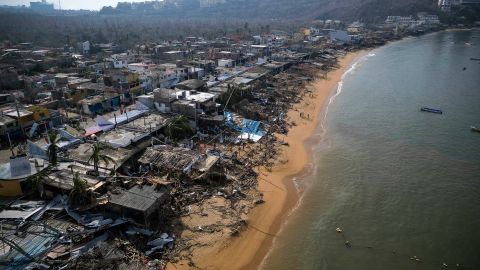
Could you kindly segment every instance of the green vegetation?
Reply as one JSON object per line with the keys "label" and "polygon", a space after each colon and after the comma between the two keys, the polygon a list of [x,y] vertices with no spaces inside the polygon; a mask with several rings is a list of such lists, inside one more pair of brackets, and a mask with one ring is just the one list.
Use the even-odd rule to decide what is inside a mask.
{"label": "green vegetation", "polygon": [[47,149],[47,154],[49,158],[50,165],[54,167],[57,165],[58,161],[58,154],[59,146],[58,144],[60,140],[60,136],[58,132],[59,131],[53,130],[48,133],[49,143],[50,143]]}
{"label": "green vegetation", "polygon": [[30,178],[32,189],[33,192],[37,194],[40,198],[43,198],[45,194],[44,186],[43,186],[46,176],[47,178],[46,173],[40,173],[35,175]]}
{"label": "green vegetation", "polygon": [[236,104],[245,99],[247,94],[249,90],[241,87],[237,85],[232,85],[228,84],[227,87],[227,91],[221,95],[219,97],[217,101],[224,106],[226,106],[226,108],[230,109]]}
{"label": "green vegetation", "polygon": [[74,185],[71,191],[69,196],[69,200],[70,204],[77,206],[81,206],[88,205],[96,201],[96,197],[92,190],[89,190],[87,181],[81,178],[78,172],[75,172],[73,179],[73,183]]}
{"label": "green vegetation", "polygon": [[93,144],[91,149],[93,151],[87,162],[93,165],[94,166],[94,170],[98,175],[99,169],[99,165],[100,161],[103,161],[107,166],[111,163],[115,164],[115,160],[108,156],[102,153],[107,148],[108,148],[105,144],[96,142],[98,143]]}
{"label": "green vegetation", "polygon": [[191,127],[189,123],[189,119],[185,116],[184,115],[180,115],[170,119],[164,130],[165,135],[169,138],[175,141],[179,139],[181,139],[194,133],[194,131],[192,127]]}
{"label": "green vegetation", "polygon": [[56,46],[63,44],[76,47],[77,42],[88,40],[92,43],[92,52],[96,50],[95,44],[110,42],[120,45],[117,49],[129,47],[140,43],[157,42],[161,40],[176,39],[187,36],[200,36],[210,39],[220,36],[245,35],[260,33],[269,33],[276,30],[291,32],[297,31],[300,27],[309,25],[314,20],[336,19],[348,22],[359,20],[366,22],[379,23],[384,21],[388,15],[414,15],[419,12],[425,12],[442,15],[442,20],[449,23],[469,23],[480,19],[480,8],[454,11],[449,17],[439,11],[437,1],[427,0],[296,0],[244,0],[242,1],[227,1],[226,3],[207,8],[201,8],[192,1],[184,2],[180,5],[158,8],[150,5],[156,5],[154,1],[147,2],[133,9],[130,3],[124,3],[117,7],[106,7],[102,11],[88,15],[68,16],[57,15],[47,16],[31,13],[15,13],[0,11],[0,40],[9,40],[14,43],[34,41],[37,45]]}

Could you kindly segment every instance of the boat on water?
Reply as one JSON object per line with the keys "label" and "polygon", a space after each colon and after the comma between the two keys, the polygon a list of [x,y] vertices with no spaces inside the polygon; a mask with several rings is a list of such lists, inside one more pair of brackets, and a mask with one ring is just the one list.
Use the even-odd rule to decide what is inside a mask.
{"label": "boat on water", "polygon": [[433,113],[442,114],[443,112],[443,111],[439,109],[435,109],[426,107],[422,107],[420,110],[424,112],[428,112]]}
{"label": "boat on water", "polygon": [[479,132],[480,134],[480,127],[471,126],[471,131],[474,132]]}
{"label": "boat on water", "polygon": [[470,60],[475,61],[480,61],[480,58],[472,58],[474,57],[470,58]]}

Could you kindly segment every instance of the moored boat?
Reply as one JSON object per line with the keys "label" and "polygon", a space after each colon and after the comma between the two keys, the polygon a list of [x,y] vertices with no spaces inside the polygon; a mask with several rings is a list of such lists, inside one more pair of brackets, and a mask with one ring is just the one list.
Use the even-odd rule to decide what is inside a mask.
{"label": "moored boat", "polygon": [[479,132],[480,134],[480,127],[471,126],[471,131],[474,132]]}
{"label": "moored boat", "polygon": [[443,113],[443,111],[439,109],[435,109],[426,107],[423,107],[419,110],[426,112],[441,114]]}

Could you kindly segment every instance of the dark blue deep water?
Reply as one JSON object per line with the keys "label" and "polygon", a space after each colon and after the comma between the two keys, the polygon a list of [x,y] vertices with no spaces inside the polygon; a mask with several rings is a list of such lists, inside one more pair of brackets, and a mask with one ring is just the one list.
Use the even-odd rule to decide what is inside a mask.
{"label": "dark blue deep water", "polygon": [[[316,152],[316,169],[303,196],[301,203],[276,239],[273,250],[266,260],[263,268],[267,270],[288,269],[329,269],[338,270],[409,269],[480,269],[480,133],[470,132],[470,125],[480,126],[480,61],[470,61],[471,57],[480,58],[480,30],[468,31],[447,31],[395,42],[375,50],[369,55],[358,62],[354,70],[345,76],[341,92],[330,106],[326,119],[324,139]],[[420,112],[422,105],[442,109],[443,115]],[[338,227],[344,230],[343,236],[334,230]],[[345,239],[351,243],[351,249],[344,246]]]}

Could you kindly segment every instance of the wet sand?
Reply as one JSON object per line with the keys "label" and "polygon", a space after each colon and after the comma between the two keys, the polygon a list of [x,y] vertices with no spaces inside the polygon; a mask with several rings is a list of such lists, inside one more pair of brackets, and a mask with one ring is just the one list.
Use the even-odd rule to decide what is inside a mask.
{"label": "wet sand", "polygon": [[[250,213],[248,217],[248,228],[237,236],[211,246],[205,246],[196,251],[193,260],[199,269],[258,269],[271,248],[275,237],[288,216],[299,200],[299,193],[293,181],[294,177],[303,177],[310,172],[308,167],[312,160],[311,145],[316,142],[311,141],[324,114],[325,106],[345,71],[349,69],[353,62],[366,53],[362,51],[348,54],[339,61],[339,68],[328,73],[327,79],[317,79],[309,86],[312,93],[305,96],[302,102],[298,104],[288,114],[288,118],[297,124],[290,129],[288,135],[282,138],[289,144],[284,148],[278,162],[270,173],[265,169],[259,169],[259,181],[258,188],[264,195],[265,203],[257,206]],[[167,269],[189,269],[186,264],[177,264]],[[299,116],[302,111],[303,117]]]}

